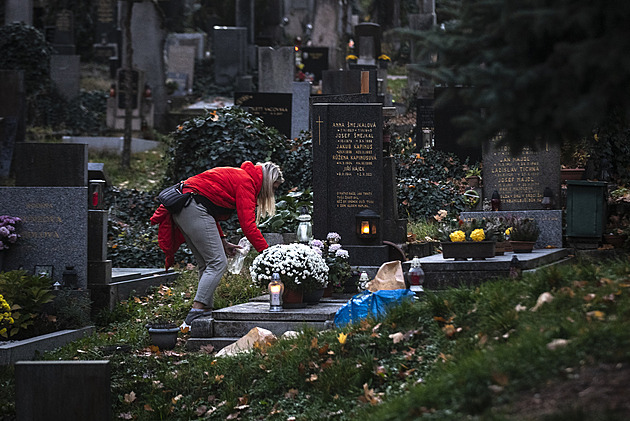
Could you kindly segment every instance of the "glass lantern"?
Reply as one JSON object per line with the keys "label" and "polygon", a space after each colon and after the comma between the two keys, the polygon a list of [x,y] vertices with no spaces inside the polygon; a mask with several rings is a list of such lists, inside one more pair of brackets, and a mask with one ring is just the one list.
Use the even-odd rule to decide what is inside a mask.
{"label": "glass lantern", "polygon": [[281,312],[283,309],[282,304],[282,297],[284,290],[284,286],[280,279],[280,275],[277,273],[273,273],[271,282],[268,285],[270,305],[269,312]]}

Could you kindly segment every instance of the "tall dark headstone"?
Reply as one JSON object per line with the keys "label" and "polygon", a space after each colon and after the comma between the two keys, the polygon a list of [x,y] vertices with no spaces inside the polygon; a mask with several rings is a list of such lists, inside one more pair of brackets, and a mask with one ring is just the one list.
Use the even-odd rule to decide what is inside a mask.
{"label": "tall dark headstone", "polygon": [[18,143],[15,149],[15,186],[41,187],[48,186],[52,187],[71,186],[78,186],[83,187],[87,186],[87,145],[83,144],[26,143]]}
{"label": "tall dark headstone", "polygon": [[496,190],[501,198],[501,211],[543,209],[542,202],[545,190],[548,186],[552,193],[552,208],[557,210],[560,206],[560,148],[556,145],[545,145],[540,151],[527,147],[517,156],[513,156],[507,146],[498,146],[499,137],[488,141],[483,150],[483,181],[484,197],[490,197]]}
{"label": "tall dark headstone", "polygon": [[[334,94],[332,95],[347,94],[357,94],[361,93],[361,86],[362,70],[328,70],[323,72],[322,87],[322,93],[325,95]],[[372,97],[372,101],[377,101],[377,91],[378,81],[376,70],[369,70],[369,93]]]}
{"label": "tall dark headstone", "polygon": [[[325,238],[328,232],[336,232],[341,235],[343,244],[350,254],[350,264],[360,266],[379,266],[387,260],[387,247],[382,245],[383,237],[383,162],[382,139],[382,104],[329,104],[313,104],[312,132],[313,136],[313,182],[314,204],[313,226],[315,238]],[[357,215],[364,210],[372,211],[380,217],[375,237],[365,240],[361,239],[357,231]]]}
{"label": "tall dark headstone", "polygon": [[218,85],[229,86],[233,86],[237,77],[244,75],[247,71],[248,62],[247,33],[247,28],[243,27],[223,27],[215,26],[213,32],[213,49],[215,62],[214,66],[215,80]]}
{"label": "tall dark headstone", "polygon": [[329,64],[328,60],[329,50],[327,47],[302,47],[301,52],[302,64],[304,64],[303,73],[312,73],[314,78],[313,84],[318,84],[322,79],[324,71],[329,70]]}

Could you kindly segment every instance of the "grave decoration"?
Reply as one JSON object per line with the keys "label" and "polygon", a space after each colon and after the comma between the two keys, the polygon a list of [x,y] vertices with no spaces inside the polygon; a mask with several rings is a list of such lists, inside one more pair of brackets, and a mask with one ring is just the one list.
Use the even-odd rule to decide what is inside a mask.
{"label": "grave decoration", "polygon": [[453,258],[457,261],[471,258],[474,260],[483,260],[486,258],[491,258],[495,256],[495,231],[488,226],[488,221],[484,219],[473,219],[470,223],[465,223],[460,219],[455,227],[451,224],[441,228],[442,239],[441,243],[443,259]]}
{"label": "grave decoration", "polygon": [[281,281],[284,285],[283,308],[297,308],[302,307],[302,296],[306,293],[325,288],[327,284],[327,279],[329,270],[325,260],[315,249],[303,244],[295,243],[291,244],[280,244],[272,246],[266,249],[253,260],[250,270],[253,284],[265,289],[271,281],[274,273],[278,273]]}
{"label": "grave decoration", "polygon": [[527,218],[516,218],[511,221],[511,226],[506,231],[512,248],[515,253],[530,252],[533,250],[534,245],[540,234],[540,230],[535,219]]}
{"label": "grave decoration", "polygon": [[[323,256],[328,266],[328,284],[324,292],[324,297],[332,296],[333,291],[341,292],[345,290],[347,282],[350,279],[352,271],[349,262],[349,252],[340,245],[341,237],[337,232],[329,232],[325,241],[315,239],[310,243],[312,248]],[[349,285],[350,292],[356,292],[356,285]]]}

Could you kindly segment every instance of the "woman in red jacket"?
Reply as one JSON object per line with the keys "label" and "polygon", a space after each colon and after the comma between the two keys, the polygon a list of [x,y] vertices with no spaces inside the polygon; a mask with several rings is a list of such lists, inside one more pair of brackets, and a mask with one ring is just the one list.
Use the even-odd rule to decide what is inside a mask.
{"label": "woman in red jacket", "polygon": [[[246,237],[258,252],[262,252],[268,245],[256,224],[262,217],[275,214],[275,191],[284,180],[281,170],[276,164],[269,162],[255,164],[246,160],[240,168],[226,167],[219,167],[211,169],[187,179],[184,184],[183,193],[193,192],[193,200],[179,213],[172,216],[173,221],[193,253],[198,266],[199,282],[193,305],[181,328],[190,328],[193,320],[201,316],[211,316],[214,292],[227,268],[227,255],[232,256],[239,246],[228,242],[218,222],[227,220],[235,209],[241,227]],[[169,251],[175,252],[179,245],[176,238],[171,237],[167,253],[167,265]],[[161,218],[159,222],[162,229],[162,222],[171,218]],[[156,218],[159,208],[152,220]]]}

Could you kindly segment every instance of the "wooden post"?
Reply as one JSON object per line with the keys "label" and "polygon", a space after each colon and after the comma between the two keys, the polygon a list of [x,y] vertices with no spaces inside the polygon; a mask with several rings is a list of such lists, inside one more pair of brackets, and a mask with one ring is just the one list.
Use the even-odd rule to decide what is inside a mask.
{"label": "wooden post", "polygon": [[363,94],[368,93],[370,92],[369,85],[369,71],[362,71],[361,74],[361,93]]}

